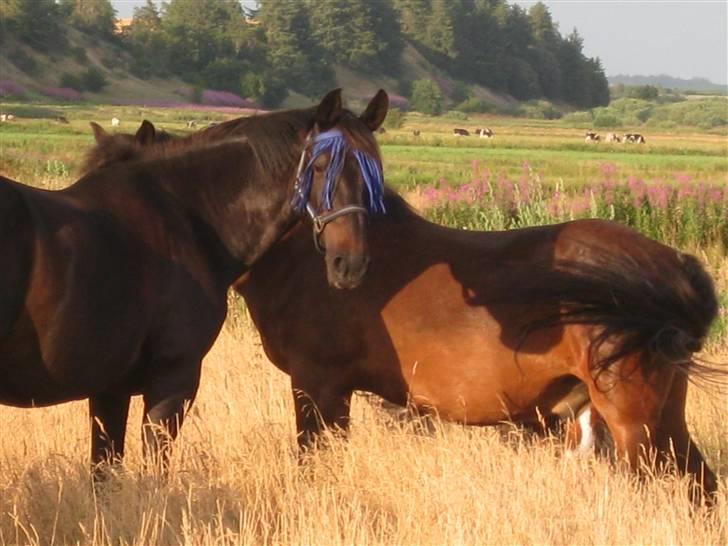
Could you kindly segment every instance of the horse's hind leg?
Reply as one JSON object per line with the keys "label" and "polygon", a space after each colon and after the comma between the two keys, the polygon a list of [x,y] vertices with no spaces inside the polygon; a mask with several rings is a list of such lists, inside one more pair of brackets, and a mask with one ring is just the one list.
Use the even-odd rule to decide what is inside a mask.
{"label": "horse's hind leg", "polygon": [[686,377],[682,374],[677,374],[673,382],[672,387],[664,408],[658,432],[658,441],[659,449],[667,455],[674,454],[676,464],[678,471],[689,475],[692,479],[695,487],[691,487],[690,495],[693,502],[699,502],[703,496],[708,503],[713,503],[718,486],[717,478],[705,461],[702,454],[690,436],[685,419],[685,410],[688,382]]}
{"label": "horse's hind leg", "polygon": [[303,379],[292,376],[292,386],[294,401],[299,448],[303,450],[313,446],[318,438],[324,430],[328,429],[339,432],[346,433],[349,427],[350,405],[353,390],[340,388],[336,385]]}
{"label": "horse's hind leg", "polygon": [[113,463],[122,459],[124,454],[125,435],[130,399],[130,395],[126,393],[113,393],[94,396],[89,399],[89,409],[91,424],[91,460],[94,467],[94,478],[102,477],[99,465],[105,462]]}

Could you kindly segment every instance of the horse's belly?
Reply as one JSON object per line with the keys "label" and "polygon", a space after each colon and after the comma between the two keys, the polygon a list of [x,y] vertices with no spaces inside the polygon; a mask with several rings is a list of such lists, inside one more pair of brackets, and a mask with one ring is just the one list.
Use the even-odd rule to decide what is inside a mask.
{"label": "horse's belly", "polygon": [[448,355],[447,359],[423,355],[411,365],[406,381],[411,401],[422,409],[435,412],[447,420],[483,425],[493,424],[505,420],[529,420],[533,418],[550,384],[564,372],[545,361],[531,357],[522,358],[517,365],[511,355],[493,354],[476,354],[468,356]]}
{"label": "horse's belly", "polygon": [[0,344],[0,404],[23,407],[46,406],[85,397],[85,393],[64,383],[58,383],[43,360],[38,341],[24,340],[20,343],[6,340]]}
{"label": "horse's belly", "polygon": [[570,356],[565,350],[555,347],[541,353],[516,352],[515,348],[503,342],[496,327],[483,315],[482,321],[461,323],[448,330],[440,328],[427,334],[419,330],[389,329],[394,346],[410,400],[421,408],[436,412],[444,419],[483,425],[494,424],[505,419],[520,420],[532,418],[550,384],[556,379],[569,373]]}
{"label": "horse's belly", "polygon": [[43,406],[84,398],[104,390],[115,383],[128,372],[129,362],[119,361],[110,366],[98,365],[115,355],[123,355],[125,351],[121,350],[115,352],[111,346],[95,354],[88,353],[89,340],[68,338],[61,340],[40,339],[28,316],[24,315],[14,329],[13,333],[0,341],[0,403],[22,407]]}

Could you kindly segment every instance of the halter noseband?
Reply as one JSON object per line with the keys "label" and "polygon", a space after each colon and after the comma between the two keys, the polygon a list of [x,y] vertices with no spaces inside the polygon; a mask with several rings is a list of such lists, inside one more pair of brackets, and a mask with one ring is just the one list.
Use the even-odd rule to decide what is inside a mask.
{"label": "halter noseband", "polygon": [[[320,238],[327,224],[338,218],[351,214],[368,214],[368,208],[358,205],[348,205],[338,209],[318,213],[310,202],[311,179],[312,175],[310,172],[313,162],[323,151],[332,150],[332,159],[327,169],[327,182],[324,189],[322,201],[330,207],[335,189],[335,183],[338,172],[343,167],[343,155],[346,144],[343,135],[339,130],[334,129],[317,134],[313,139],[310,132],[306,137],[296,173],[294,207],[299,206],[305,201],[305,210],[312,220],[314,244],[318,252],[323,254],[325,250]],[[306,156],[311,145],[314,145],[314,153],[306,165]],[[373,191],[370,187],[372,183],[366,182],[367,187],[370,193],[370,200],[374,203]],[[366,168],[361,159],[357,156],[364,177]],[[328,172],[335,160],[341,164],[333,166],[334,172]]]}

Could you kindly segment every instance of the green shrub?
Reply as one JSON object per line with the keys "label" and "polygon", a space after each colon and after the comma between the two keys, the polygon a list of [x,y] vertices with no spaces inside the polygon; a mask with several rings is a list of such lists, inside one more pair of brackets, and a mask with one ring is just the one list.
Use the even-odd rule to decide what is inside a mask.
{"label": "green shrub", "polygon": [[600,128],[612,128],[617,127],[621,125],[620,119],[615,115],[604,112],[599,114],[594,118],[593,125]]}
{"label": "green shrub", "polygon": [[594,118],[592,111],[578,111],[576,112],[572,112],[567,114],[562,117],[562,121],[568,124],[581,125],[592,125]]}
{"label": "green shrub", "polygon": [[547,120],[560,119],[563,114],[550,103],[546,101],[530,101],[520,106],[520,114],[531,119],[545,119]]}
{"label": "green shrub", "polygon": [[390,108],[385,119],[383,124],[386,129],[399,129],[403,125],[404,117],[401,110],[397,108]]}
{"label": "green shrub", "polygon": [[94,67],[91,67],[81,74],[81,81],[84,89],[93,92],[99,92],[108,85],[108,81],[102,72],[98,69]]}
{"label": "green shrub", "polygon": [[467,113],[489,113],[494,111],[494,106],[484,99],[476,97],[471,97],[458,104],[455,108],[455,110]]}
{"label": "green shrub", "polygon": [[469,92],[468,85],[461,81],[456,81],[453,88],[452,92],[450,95],[451,100],[456,103],[460,103],[468,99],[470,94]]}
{"label": "green shrub", "polygon": [[59,82],[59,87],[65,87],[73,89],[80,92],[84,90],[84,86],[83,83],[79,77],[73,74],[67,73],[69,72],[64,72],[61,76]]}
{"label": "green shrub", "polygon": [[656,99],[659,95],[659,90],[656,86],[650,85],[641,85],[637,86],[631,86],[625,88],[625,95],[628,97],[646,100],[652,100]]}
{"label": "green shrub", "polygon": [[429,115],[441,115],[443,108],[443,95],[438,85],[430,79],[421,79],[412,83],[412,91],[411,102],[413,109]]}
{"label": "green shrub", "polygon": [[467,114],[463,112],[455,110],[451,110],[451,111],[446,112],[443,117],[449,119],[464,121],[468,120],[469,119]]}

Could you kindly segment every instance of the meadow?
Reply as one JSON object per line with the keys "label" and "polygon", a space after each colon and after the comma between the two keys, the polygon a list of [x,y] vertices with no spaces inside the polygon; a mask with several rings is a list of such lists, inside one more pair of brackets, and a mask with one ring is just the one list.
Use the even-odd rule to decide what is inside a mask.
{"label": "meadow", "polygon": [[[205,361],[201,391],[175,449],[169,479],[142,465],[140,439],[141,403],[135,399],[130,417],[128,459],[101,490],[93,492],[88,471],[88,421],[85,402],[29,411],[0,406],[0,544],[727,544],[728,538],[728,426],[725,421],[728,393],[721,388],[690,389],[688,411],[691,430],[722,482],[716,510],[691,512],[685,480],[648,469],[649,478],[640,481],[598,458],[565,456],[559,439],[535,439],[510,426],[487,430],[437,422],[433,434],[420,434],[413,424],[397,422],[365,397],[355,397],[350,441],[330,437],[329,448],[310,454],[304,468],[297,464],[292,401],[287,378],[268,362],[242,303],[235,301],[222,334]],[[386,177],[432,220],[467,229],[506,229],[589,216],[608,217],[633,225],[649,235],[699,255],[714,277],[724,305],[704,356],[719,361],[728,361],[728,139],[725,134],[695,132],[691,129],[646,133],[647,145],[585,145],[582,128],[558,122],[488,118],[461,120],[410,116],[401,127],[380,135]],[[100,106],[14,106],[36,116],[0,125],[0,174],[48,189],[60,189],[76,179],[82,155],[92,142],[88,121],[95,120],[108,127],[112,115],[122,119],[121,131],[134,131],[143,117],[172,132],[185,132],[188,119],[203,124],[235,117],[231,112]],[[487,126],[497,132],[494,140],[452,137],[452,127]],[[53,121],[58,114],[67,118],[68,124]]]}

